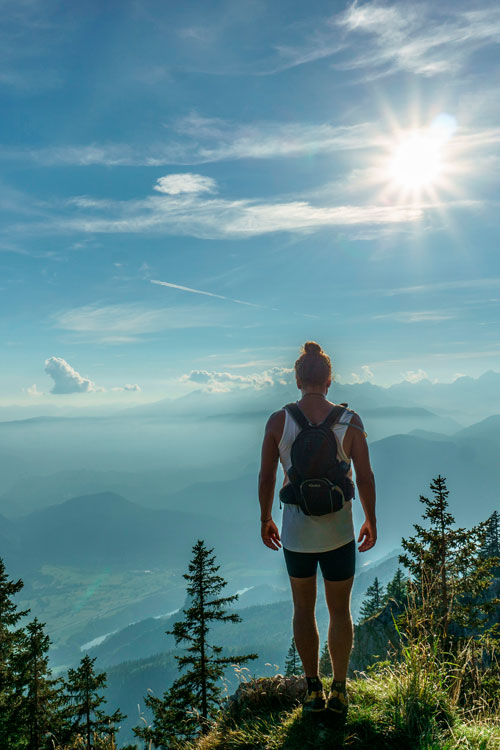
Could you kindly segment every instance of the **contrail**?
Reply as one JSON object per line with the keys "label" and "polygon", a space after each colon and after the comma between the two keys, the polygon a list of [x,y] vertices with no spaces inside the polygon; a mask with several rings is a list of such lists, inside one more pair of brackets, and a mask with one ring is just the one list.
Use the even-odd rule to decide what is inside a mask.
{"label": "contrail", "polygon": [[263,306],[253,303],[231,298],[206,291],[199,290],[168,282],[159,280],[151,280],[150,278],[151,283],[192,293],[208,296],[225,300],[235,303],[262,309]]}

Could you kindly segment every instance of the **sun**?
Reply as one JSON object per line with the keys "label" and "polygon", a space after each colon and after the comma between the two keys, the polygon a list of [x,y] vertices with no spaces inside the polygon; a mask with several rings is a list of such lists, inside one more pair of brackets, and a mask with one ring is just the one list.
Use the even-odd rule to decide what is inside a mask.
{"label": "sun", "polygon": [[452,171],[450,145],[450,141],[457,127],[455,117],[441,112],[428,126],[405,130],[396,127],[391,138],[387,138],[387,146],[384,159],[380,163],[380,176],[385,184],[385,196],[398,196],[400,200],[415,202],[425,198],[437,199],[438,191],[448,189],[450,185],[449,176]]}
{"label": "sun", "polygon": [[403,139],[395,148],[389,164],[389,177],[395,183],[408,190],[418,190],[429,187],[435,184],[442,173],[443,167],[442,140],[431,133],[414,132],[406,135]]}

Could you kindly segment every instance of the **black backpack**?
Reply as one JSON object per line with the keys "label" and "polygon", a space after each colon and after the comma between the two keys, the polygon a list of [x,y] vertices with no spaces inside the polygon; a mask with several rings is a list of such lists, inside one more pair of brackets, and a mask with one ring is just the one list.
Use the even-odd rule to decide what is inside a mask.
{"label": "black backpack", "polygon": [[331,428],[338,420],[348,404],[334,406],[323,422],[316,425],[311,425],[296,403],[290,403],[284,407],[301,429],[291,447],[291,466],[287,473],[290,482],[281,489],[279,494],[281,503],[298,505],[306,515],[323,515],[340,510],[344,506],[344,502],[354,497],[354,485],[348,474],[351,465],[338,459],[336,439]]}

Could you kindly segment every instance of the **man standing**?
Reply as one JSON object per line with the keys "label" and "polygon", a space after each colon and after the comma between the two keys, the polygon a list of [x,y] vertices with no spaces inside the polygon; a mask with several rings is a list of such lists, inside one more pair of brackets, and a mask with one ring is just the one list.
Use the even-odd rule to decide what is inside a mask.
{"label": "man standing", "polygon": [[[358,415],[350,409],[339,407],[325,398],[332,381],[331,360],[316,342],[306,342],[295,365],[296,383],[303,396],[297,403],[272,414],[267,423],[262,448],[261,468],[259,475],[259,498],[261,510],[261,535],[263,543],[272,550],[279,550],[282,545],[291,587],[294,607],[293,628],[295,643],[302,662],[308,688],[303,707],[305,713],[319,716],[329,714],[345,718],[348,705],[346,680],[353,639],[353,627],[350,609],[350,598],[355,569],[355,537],[352,516],[352,495],[339,489],[342,499],[338,508],[320,515],[310,514],[300,499],[300,490],[294,495],[297,478],[291,459],[292,445],[304,426],[321,424],[325,419],[335,438],[336,456],[331,456],[332,461],[346,469],[344,488],[350,484],[350,463],[354,464],[356,483],[365,516],[358,538],[360,553],[370,549],[376,544],[375,484],[363,425]],[[316,576],[318,561],[324,580],[326,602],[330,616],[328,644],[333,670],[332,688],[327,698],[324,693],[319,675],[319,637],[315,614],[316,596]],[[282,464],[285,476],[284,488],[290,491],[284,507],[281,536],[272,518],[272,510],[278,461]]]}

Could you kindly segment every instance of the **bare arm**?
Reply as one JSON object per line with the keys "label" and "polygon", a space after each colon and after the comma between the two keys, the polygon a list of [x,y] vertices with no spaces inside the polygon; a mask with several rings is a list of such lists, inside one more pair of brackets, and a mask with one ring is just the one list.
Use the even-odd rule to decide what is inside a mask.
{"label": "bare arm", "polygon": [[258,483],[258,490],[261,513],[261,537],[265,545],[271,549],[278,550],[281,546],[279,532],[272,518],[272,509],[276,480],[276,475],[279,458],[278,443],[276,435],[283,418],[278,412],[270,416],[267,423],[262,445],[261,462]]}
{"label": "bare arm", "polygon": [[[362,542],[358,551],[366,551],[374,546],[377,538],[376,517],[375,509],[376,497],[374,474],[371,467],[367,442],[364,433],[358,429],[354,429],[352,438],[351,453],[356,475],[356,482],[361,502],[365,515],[365,521],[361,527],[358,542]],[[362,422],[356,414],[352,420],[353,425],[363,428]]]}

